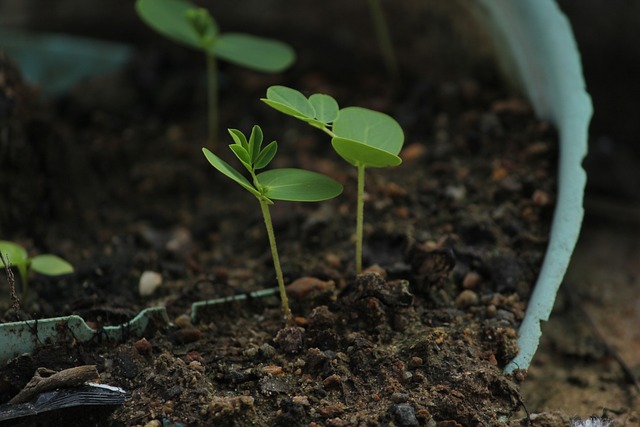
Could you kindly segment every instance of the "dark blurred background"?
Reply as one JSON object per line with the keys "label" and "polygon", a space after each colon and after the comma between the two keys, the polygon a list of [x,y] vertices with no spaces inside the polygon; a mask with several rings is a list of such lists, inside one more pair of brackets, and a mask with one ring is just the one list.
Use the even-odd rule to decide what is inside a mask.
{"label": "dark blurred background", "polygon": [[[620,0],[614,4],[600,0],[568,1],[558,0],[559,4],[570,20],[581,52],[588,90],[592,97],[595,111],[590,130],[590,153],[585,163],[589,176],[588,186],[590,206],[599,211],[611,211],[610,201],[622,200],[640,203],[640,145],[637,140],[640,135],[640,109],[637,104],[640,93],[640,47],[637,34],[640,23],[640,3],[636,0]],[[223,30],[240,30],[262,35],[279,37],[296,47],[302,61],[309,60],[305,53],[310,39],[315,43],[314,49],[329,49],[333,46],[358,46],[353,53],[354,60],[365,63],[376,50],[365,1],[324,1],[321,5],[283,0],[219,0],[200,3],[210,8]],[[410,0],[399,2],[383,1],[398,53],[409,67],[416,67],[426,76],[456,62],[467,66],[459,53],[461,49],[474,54],[487,55],[488,44],[478,42],[469,22],[470,16],[463,13],[465,1],[445,2]],[[52,3],[39,0],[4,0],[0,5],[0,28],[25,28],[33,30],[83,35],[138,45],[164,41],[140,22],[133,9],[134,0],[60,0]],[[450,47],[439,52],[442,62],[423,64],[421,53],[432,51],[442,45]],[[304,44],[295,38],[305,33]]]}

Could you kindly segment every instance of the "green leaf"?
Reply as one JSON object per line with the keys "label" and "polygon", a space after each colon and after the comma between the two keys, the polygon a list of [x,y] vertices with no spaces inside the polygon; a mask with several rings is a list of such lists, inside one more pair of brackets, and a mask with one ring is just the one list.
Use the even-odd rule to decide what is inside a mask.
{"label": "green leaf", "polygon": [[[15,266],[23,265],[27,265],[28,256],[27,251],[21,246],[15,243],[8,241],[0,241],[0,250],[6,261],[6,256],[8,256],[8,262]],[[4,268],[4,265],[0,263],[0,268]]]}
{"label": "green leaf", "polygon": [[[25,284],[27,280],[27,273],[28,255],[26,250],[21,246],[15,243],[8,241],[0,241],[0,250],[5,258],[6,261],[17,268],[23,284]],[[4,264],[0,263],[0,267],[4,269]],[[8,255],[8,261],[6,258]]]}
{"label": "green leaf", "polygon": [[245,136],[240,130],[234,129],[228,129],[228,131],[231,136],[235,142],[237,144],[241,146],[246,149],[248,153],[249,151],[249,144]]}
{"label": "green leaf", "polygon": [[212,29],[215,28],[213,19],[208,11],[203,8],[195,7],[186,11],[185,15],[190,24],[198,35],[200,42],[200,46],[204,47],[208,47],[213,44],[216,35]]}
{"label": "green leaf", "polygon": [[252,170],[252,163],[249,155],[245,148],[237,144],[233,144],[229,146],[229,147],[249,172]]}
{"label": "green leaf", "polygon": [[237,171],[224,161],[207,149],[203,147],[202,149],[205,156],[211,165],[220,172],[240,185],[255,196],[259,198],[261,195],[249,181]]}
{"label": "green leaf", "polygon": [[395,119],[383,113],[359,107],[347,107],[339,111],[338,118],[334,121],[332,130],[338,137],[360,142],[369,146],[374,147],[392,154],[397,155],[400,151],[404,142],[404,135],[402,129]]}
{"label": "green leaf", "polygon": [[220,35],[213,47],[213,53],[220,58],[235,64],[247,67],[258,71],[269,72],[280,72],[292,65],[295,60],[295,53],[290,46],[282,42],[276,40],[239,33],[227,33]]}
{"label": "green leaf", "polygon": [[277,151],[277,141],[273,141],[267,145],[260,153],[254,165],[256,170],[261,169],[267,166],[271,162],[275,155]]}
{"label": "green leaf", "polygon": [[249,139],[249,150],[248,150],[251,160],[251,164],[255,163],[255,161],[258,157],[263,140],[263,134],[262,130],[259,125],[254,125]]}
{"label": "green leaf", "polygon": [[269,199],[278,200],[309,202],[327,200],[335,197],[342,193],[343,189],[342,185],[333,179],[324,175],[311,171],[299,169],[277,169],[264,172],[257,176],[259,183],[265,187],[265,194]]}
{"label": "green leaf", "polygon": [[[187,45],[193,48],[200,50],[204,49],[202,42],[203,38],[199,35],[192,22],[187,16],[189,10],[197,9],[195,5],[185,0],[137,0],[135,8],[138,14],[145,23],[158,32],[167,37],[173,40]],[[211,19],[211,26],[206,34],[206,38],[213,39],[218,35],[218,29],[212,17]]]}
{"label": "green leaf", "polygon": [[73,273],[74,270],[72,265],[63,259],[55,255],[47,254],[35,256],[31,261],[31,269],[36,272],[45,275],[54,276]]}
{"label": "green leaf", "polygon": [[266,99],[260,99],[273,108],[281,112],[303,120],[315,118],[315,110],[307,98],[300,92],[294,89],[283,86],[272,86],[267,89]]}
{"label": "green leaf", "polygon": [[328,124],[334,121],[338,117],[339,107],[337,101],[331,96],[324,94],[314,94],[310,96],[309,101],[315,111],[315,117],[320,123]]}
{"label": "green leaf", "polygon": [[382,167],[397,166],[403,162],[399,156],[361,142],[335,136],[332,140],[332,145],[335,151],[348,162],[355,166],[359,163],[369,167]]}

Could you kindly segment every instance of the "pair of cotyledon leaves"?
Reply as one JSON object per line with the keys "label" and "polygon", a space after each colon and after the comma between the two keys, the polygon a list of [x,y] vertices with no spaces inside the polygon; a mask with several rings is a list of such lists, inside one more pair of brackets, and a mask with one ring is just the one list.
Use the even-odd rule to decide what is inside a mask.
{"label": "pair of cotyledon leaves", "polygon": [[292,116],[320,129],[331,129],[333,149],[350,164],[371,167],[386,167],[399,165],[402,161],[398,155],[404,143],[404,135],[401,127],[394,119],[383,113],[359,107],[348,107],[340,109],[336,100],[327,94],[314,94],[307,98],[300,92],[294,89],[283,86],[272,86],[267,91],[267,97],[261,100],[278,111]]}
{"label": "pair of cotyledon leaves", "polygon": [[230,165],[207,149],[203,147],[203,152],[210,164],[220,172],[240,185],[260,200],[270,203],[275,200],[310,202],[326,200],[337,196],[342,192],[343,188],[341,184],[331,178],[315,172],[300,169],[286,168],[271,170],[254,175],[256,171],[265,167],[270,163],[277,151],[277,142],[273,141],[262,149],[263,135],[261,128],[255,125],[248,140],[241,131],[234,129],[228,129],[234,141],[230,148],[243,165],[255,178],[253,184]]}
{"label": "pair of cotyledon leaves", "polygon": [[221,34],[215,21],[206,10],[199,8],[186,0],[137,0],[136,5],[137,14],[151,27],[168,38],[194,48],[203,51],[230,62],[260,71],[271,72],[283,71],[295,61],[295,54],[292,48],[286,44],[275,40],[263,38],[242,33],[227,33]]}
{"label": "pair of cotyledon leaves", "polygon": [[[10,264],[17,267],[24,287],[27,277],[28,271],[32,270],[38,273],[46,275],[53,276],[65,274],[69,274],[73,272],[73,267],[65,260],[55,255],[49,254],[38,255],[32,258],[29,257],[26,250],[21,246],[15,243],[8,241],[0,241],[0,251]],[[0,263],[0,268],[3,266]]]}

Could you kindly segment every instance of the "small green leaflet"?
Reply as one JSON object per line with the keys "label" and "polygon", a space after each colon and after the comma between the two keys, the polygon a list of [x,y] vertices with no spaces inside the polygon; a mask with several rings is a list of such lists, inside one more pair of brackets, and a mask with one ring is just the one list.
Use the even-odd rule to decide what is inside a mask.
{"label": "small green leaflet", "polygon": [[206,148],[201,148],[206,158],[212,166],[220,172],[240,185],[256,197],[260,198],[261,195],[248,180],[223,160],[221,159]]}

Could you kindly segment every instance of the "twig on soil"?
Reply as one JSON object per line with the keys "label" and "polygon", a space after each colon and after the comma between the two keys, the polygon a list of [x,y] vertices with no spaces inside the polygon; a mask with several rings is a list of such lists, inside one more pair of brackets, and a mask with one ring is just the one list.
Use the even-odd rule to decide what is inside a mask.
{"label": "twig on soil", "polygon": [[8,254],[3,255],[0,251],[0,258],[5,268],[10,289],[10,296],[12,303],[11,308],[14,312],[18,312],[20,309],[20,301],[17,295],[15,285],[15,277],[11,268],[11,263]]}
{"label": "twig on soil", "polygon": [[12,404],[25,403],[29,401],[38,394],[48,391],[60,388],[71,388],[78,387],[89,381],[97,380],[99,376],[95,365],[84,365],[57,372],[44,368],[38,368],[34,376],[20,392],[8,402]]}

